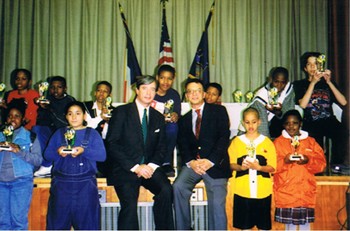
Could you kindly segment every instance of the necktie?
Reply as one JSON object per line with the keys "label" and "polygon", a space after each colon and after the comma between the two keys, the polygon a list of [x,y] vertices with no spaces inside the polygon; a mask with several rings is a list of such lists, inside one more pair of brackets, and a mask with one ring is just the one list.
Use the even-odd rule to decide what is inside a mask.
{"label": "necktie", "polygon": [[198,140],[199,137],[201,125],[201,122],[202,118],[200,113],[200,109],[196,109],[195,112],[197,113],[197,117],[195,127],[195,135]]}
{"label": "necktie", "polygon": [[142,131],[143,135],[144,143],[146,143],[147,137],[147,110],[145,107],[142,119]]}

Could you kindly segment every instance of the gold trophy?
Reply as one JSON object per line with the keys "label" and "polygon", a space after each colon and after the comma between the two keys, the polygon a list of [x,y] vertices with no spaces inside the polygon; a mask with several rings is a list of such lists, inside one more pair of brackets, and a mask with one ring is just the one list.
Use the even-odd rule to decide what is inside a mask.
{"label": "gold trophy", "polygon": [[319,72],[323,72],[325,71],[325,67],[326,57],[324,54],[319,55],[316,59],[317,69]]}
{"label": "gold trophy", "polygon": [[237,90],[233,92],[233,96],[235,104],[236,103],[241,103],[242,101],[242,95],[243,95],[241,90],[237,89]]}
{"label": "gold trophy", "polygon": [[254,161],[256,158],[256,150],[254,142],[251,141],[249,145],[248,144],[246,148],[247,152],[247,156],[248,157],[244,158],[250,162],[254,162]]}
{"label": "gold trophy", "polygon": [[245,94],[246,103],[251,103],[254,96],[253,92],[249,91]]}
{"label": "gold trophy", "polygon": [[49,85],[49,83],[47,82],[41,82],[39,85],[39,93],[40,97],[38,98],[37,103],[41,103],[48,104],[50,103],[48,99],[46,97],[46,93],[48,89]]}
{"label": "gold trophy", "polygon": [[74,146],[75,140],[75,136],[76,134],[74,129],[73,128],[69,128],[64,135],[65,141],[66,139],[67,147],[62,150],[63,153],[68,154],[72,154],[76,151],[71,148]]}
{"label": "gold trophy", "polygon": [[165,119],[166,122],[170,122],[171,120],[171,113],[173,112],[174,106],[174,101],[171,99],[170,99],[165,103],[164,107],[164,111]]}
{"label": "gold trophy", "polygon": [[111,111],[112,112],[111,106],[112,102],[112,98],[110,96],[106,98],[105,101],[105,108],[107,109],[107,113],[104,113],[103,115],[108,118],[110,118],[112,115]]}
{"label": "gold trophy", "polygon": [[291,141],[291,144],[293,148],[293,153],[294,154],[290,155],[290,161],[299,161],[304,159],[303,155],[297,153],[297,150],[300,144],[299,140],[299,136],[295,135]]}
{"label": "gold trophy", "polygon": [[10,145],[8,144],[12,142],[13,133],[14,129],[12,125],[8,125],[6,126],[5,126],[2,132],[6,139],[5,143],[6,144],[0,145],[0,151],[11,151],[12,149]]}
{"label": "gold trophy", "polygon": [[277,108],[278,106],[279,108],[278,100],[279,96],[278,98],[278,91],[276,87],[271,88],[268,92],[268,102],[269,106]]}
{"label": "gold trophy", "polygon": [[3,99],[3,94],[5,90],[6,86],[4,83],[1,83],[0,86],[0,105],[2,103]]}

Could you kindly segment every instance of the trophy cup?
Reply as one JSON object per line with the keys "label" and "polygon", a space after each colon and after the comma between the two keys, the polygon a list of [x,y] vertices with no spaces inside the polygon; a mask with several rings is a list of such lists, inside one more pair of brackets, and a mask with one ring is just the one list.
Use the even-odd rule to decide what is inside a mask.
{"label": "trophy cup", "polygon": [[164,111],[165,119],[166,122],[170,122],[171,120],[171,113],[173,112],[174,106],[174,101],[171,99],[170,99],[165,103],[164,107]]}
{"label": "trophy cup", "polygon": [[112,109],[110,108],[112,103],[112,99],[110,96],[106,98],[105,101],[105,108],[107,109],[107,113],[104,113],[103,115],[108,118],[111,118],[112,114],[111,111],[112,113]]}
{"label": "trophy cup", "polygon": [[6,144],[0,145],[0,151],[11,151],[12,149],[10,145],[8,144],[12,142],[13,133],[14,129],[12,125],[8,125],[6,126],[5,126],[2,132],[6,139],[5,143]]}
{"label": "trophy cup", "polygon": [[250,162],[255,162],[253,161],[257,158],[255,158],[255,154],[256,150],[254,142],[250,142],[249,146],[248,144],[246,148],[247,152],[247,156],[248,157],[244,158]]}
{"label": "trophy cup", "polygon": [[271,88],[268,92],[268,105],[272,107],[276,107],[275,108],[279,107],[278,102],[278,91],[276,87]]}
{"label": "trophy cup", "polygon": [[75,130],[73,128],[69,128],[64,135],[67,145],[67,147],[62,150],[63,153],[68,154],[72,154],[76,151],[71,148],[74,146],[75,140]]}
{"label": "trophy cup", "polygon": [[3,99],[3,94],[6,87],[7,86],[3,83],[1,83],[0,86],[0,105],[2,103]]}
{"label": "trophy cup", "polygon": [[48,82],[43,82],[39,84],[39,93],[40,97],[38,98],[37,103],[41,103],[48,104],[50,103],[48,99],[46,99],[46,96],[45,96],[49,86]]}
{"label": "trophy cup", "polygon": [[242,101],[242,93],[238,88],[237,90],[233,92],[233,96],[235,104],[236,103],[241,103]]}
{"label": "trophy cup", "polygon": [[324,54],[319,55],[316,59],[317,69],[319,72],[323,72],[325,71],[325,67],[326,57]]}
{"label": "trophy cup", "polygon": [[245,98],[247,103],[251,103],[254,96],[253,92],[249,91],[245,94]]}
{"label": "trophy cup", "polygon": [[299,161],[304,159],[303,155],[297,153],[297,148],[298,148],[300,144],[299,140],[299,136],[295,135],[291,141],[291,144],[293,148],[294,152],[291,156],[290,154],[290,161]]}

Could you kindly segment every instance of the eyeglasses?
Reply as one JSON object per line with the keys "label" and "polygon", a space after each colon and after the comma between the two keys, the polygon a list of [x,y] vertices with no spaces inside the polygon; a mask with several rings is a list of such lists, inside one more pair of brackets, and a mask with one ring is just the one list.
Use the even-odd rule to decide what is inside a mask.
{"label": "eyeglasses", "polygon": [[203,92],[203,90],[201,89],[190,89],[185,91],[187,92],[185,93],[190,94],[199,94]]}

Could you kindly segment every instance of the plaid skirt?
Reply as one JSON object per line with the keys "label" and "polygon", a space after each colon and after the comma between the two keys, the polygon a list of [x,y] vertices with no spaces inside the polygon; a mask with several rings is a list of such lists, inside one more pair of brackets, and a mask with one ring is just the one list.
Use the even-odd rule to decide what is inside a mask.
{"label": "plaid skirt", "polygon": [[314,208],[309,208],[300,207],[296,208],[276,208],[275,211],[275,221],[278,222],[286,224],[302,225],[306,223],[309,223],[314,222],[315,218],[314,213]]}

